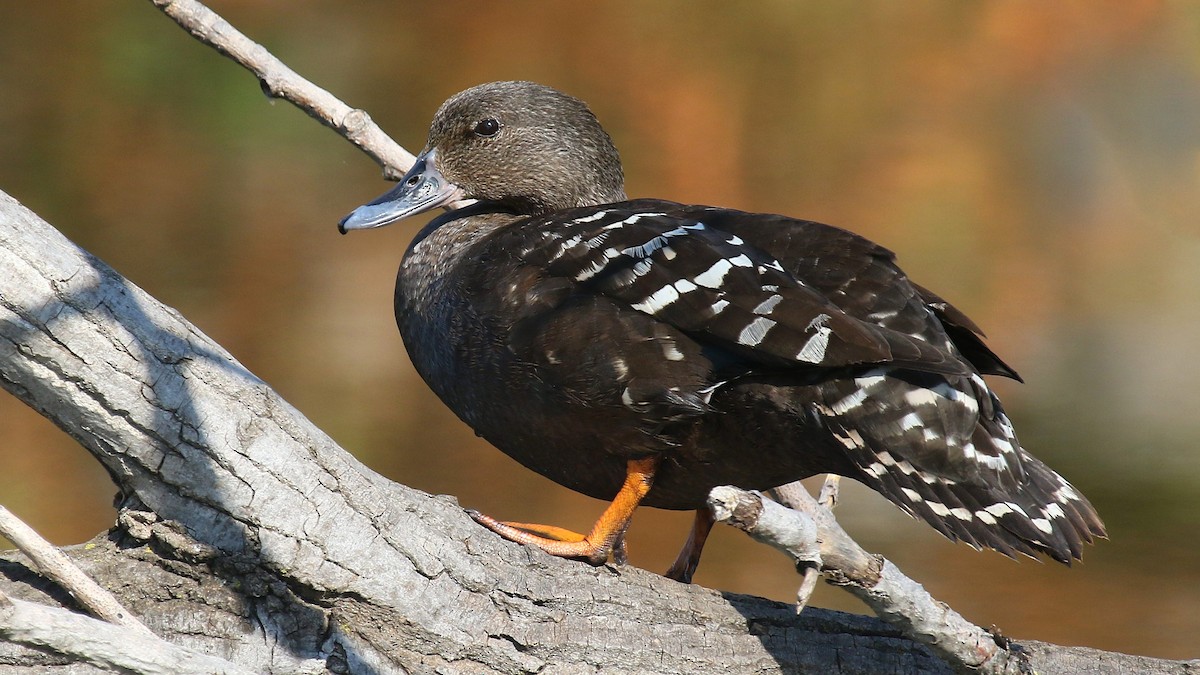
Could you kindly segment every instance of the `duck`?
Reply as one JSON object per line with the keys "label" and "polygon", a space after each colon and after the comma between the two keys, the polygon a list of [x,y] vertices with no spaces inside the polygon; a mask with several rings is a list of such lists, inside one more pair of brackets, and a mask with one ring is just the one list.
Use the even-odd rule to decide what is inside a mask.
{"label": "duck", "polygon": [[449,97],[435,113],[424,148],[395,188],[351,212],[338,225],[340,232],[377,228],[449,205],[418,232],[404,253],[397,277],[394,307],[399,331],[412,364],[431,390],[476,434],[533,471],[567,488],[609,503],[586,534],[551,525],[502,521],[472,510],[474,520],[506,539],[595,565],[626,561],[624,535],[638,506],[696,511],[687,542],[665,575],[690,583],[714,520],[705,500],[716,485],[760,491],[823,473],[857,480],[950,539],[1008,555],[1046,556],[1069,565],[1106,528],[1082,492],[1023,448],[1005,411],[983,376],[1021,377],[985,344],[983,332],[962,311],[906,276],[889,249],[842,228],[787,216],[626,196],[620,153],[592,111],[582,100],[533,81],[505,81],[478,85]]}

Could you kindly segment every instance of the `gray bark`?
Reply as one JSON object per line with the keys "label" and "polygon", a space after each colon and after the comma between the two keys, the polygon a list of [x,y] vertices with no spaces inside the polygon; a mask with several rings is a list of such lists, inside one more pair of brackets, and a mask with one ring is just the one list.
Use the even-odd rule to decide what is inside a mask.
{"label": "gray bark", "polygon": [[[880,620],[809,608],[798,617],[790,605],[684,585],[632,567],[591,567],[503,541],[472,522],[452,498],[431,496],[382,478],[354,459],[198,329],[65,238],[10,197],[0,192],[0,384],[60,426],[107,468],[122,497],[119,526],[68,553],[154,632],[172,642],[260,672],[506,672],[816,673],[951,672],[945,664]],[[1024,642],[1039,672],[1189,673],[1189,664]],[[87,672],[77,656],[30,645],[0,622],[0,664],[57,672]],[[0,591],[14,598],[72,607],[72,598],[34,576],[18,553],[0,562]]]}

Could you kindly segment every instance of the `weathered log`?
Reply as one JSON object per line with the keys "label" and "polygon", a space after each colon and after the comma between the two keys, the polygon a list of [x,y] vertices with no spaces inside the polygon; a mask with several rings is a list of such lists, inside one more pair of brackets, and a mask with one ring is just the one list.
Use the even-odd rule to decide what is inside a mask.
{"label": "weathered log", "polygon": [[[472,522],[452,498],[431,496],[384,479],[355,460],[208,337],[9,197],[0,192],[0,384],[60,426],[106,467],[122,496],[121,524],[113,532],[71,552],[90,574],[159,635],[173,642],[258,671],[327,668],[337,671],[568,672],[949,672],[949,667],[881,620],[813,609],[797,616],[790,605],[679,584],[633,567],[592,567],[503,541]],[[1187,664],[1029,643],[1033,666],[1043,672],[1186,672]],[[0,654],[0,663],[62,665],[71,659],[9,643]],[[20,562],[5,563],[0,587],[13,598],[39,596]],[[52,592],[41,600],[71,605],[71,599]]]}

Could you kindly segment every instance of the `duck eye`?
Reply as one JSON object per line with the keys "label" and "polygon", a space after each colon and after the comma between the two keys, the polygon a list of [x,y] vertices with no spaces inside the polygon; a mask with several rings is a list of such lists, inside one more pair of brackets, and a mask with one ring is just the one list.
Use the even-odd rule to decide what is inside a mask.
{"label": "duck eye", "polygon": [[477,123],[474,128],[474,133],[481,137],[491,137],[496,135],[500,129],[500,124],[496,119],[488,118]]}

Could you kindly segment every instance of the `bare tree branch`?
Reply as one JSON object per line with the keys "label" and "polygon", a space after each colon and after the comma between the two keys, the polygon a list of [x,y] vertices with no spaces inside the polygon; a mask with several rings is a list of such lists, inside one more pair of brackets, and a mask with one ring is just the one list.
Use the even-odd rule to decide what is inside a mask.
{"label": "bare tree branch", "polygon": [[204,675],[218,673],[233,675],[254,672],[222,659],[177,646],[160,639],[140,625],[118,625],[93,619],[68,611],[35,603],[0,596],[0,635],[11,641],[51,650],[60,654],[74,656],[85,662],[108,669],[148,675]]}
{"label": "bare tree branch", "polygon": [[384,169],[386,177],[396,180],[414,164],[414,156],[386,135],[364,110],[352,108],[327,91],[303,78],[259,44],[251,40],[206,6],[194,0],[151,0],[155,5],[198,40],[238,63],[257,77],[264,92],[270,96],[287,100],[324,125],[334,130],[369,155]]}
{"label": "bare tree branch", "polygon": [[135,617],[128,612],[108,591],[98,585],[72,563],[70,559],[7,509],[0,505],[0,536],[6,537],[36,565],[41,573],[64,588],[95,616],[110,623],[125,627],[136,633],[140,632],[144,637],[153,636],[152,632]]}
{"label": "bare tree branch", "polygon": [[718,521],[734,525],[759,541],[783,551],[798,563],[808,563],[819,568],[833,584],[843,587],[868,605],[875,613],[898,627],[905,636],[925,644],[960,672],[1002,675],[1032,672],[1027,653],[1021,647],[970,623],[951,608],[933,598],[921,585],[905,575],[889,561],[866,552],[839,525],[828,510],[814,499],[798,482],[778,491],[788,503],[786,507],[764,498],[759,494],[731,487],[716,487],[710,495],[709,502]]}

